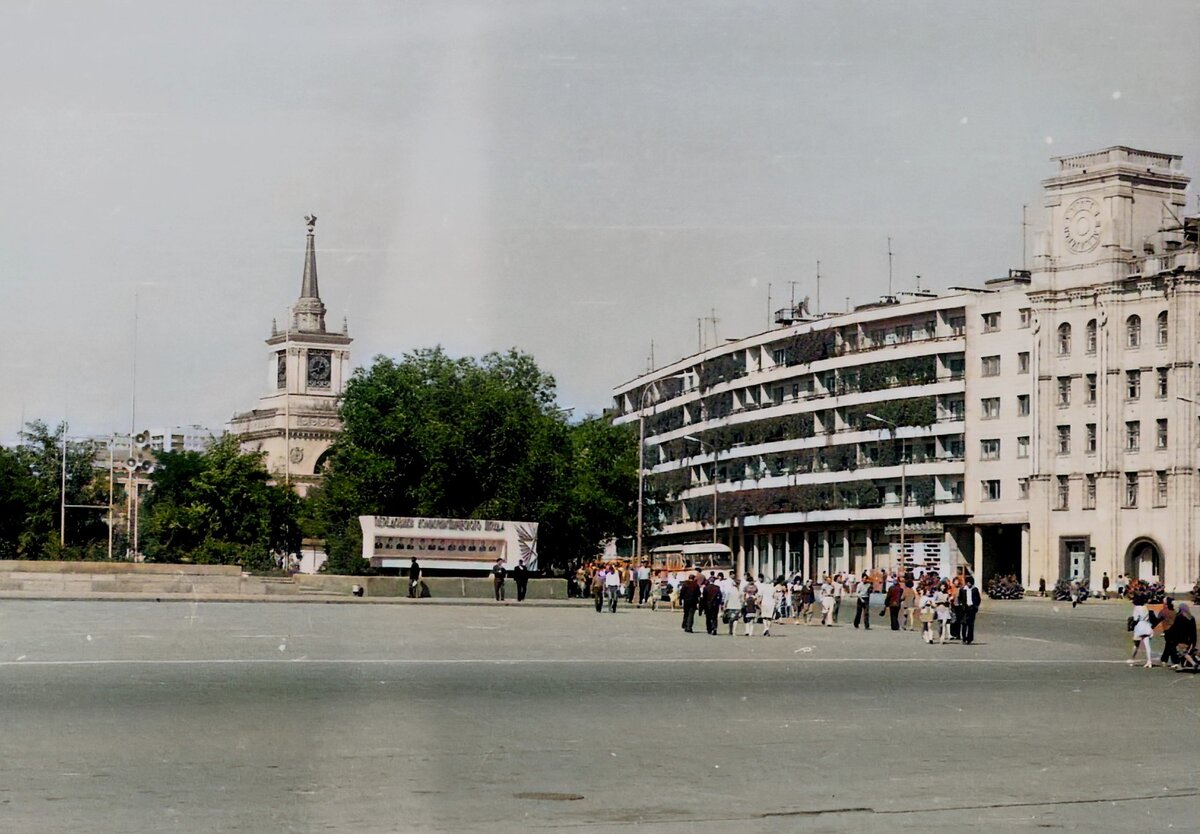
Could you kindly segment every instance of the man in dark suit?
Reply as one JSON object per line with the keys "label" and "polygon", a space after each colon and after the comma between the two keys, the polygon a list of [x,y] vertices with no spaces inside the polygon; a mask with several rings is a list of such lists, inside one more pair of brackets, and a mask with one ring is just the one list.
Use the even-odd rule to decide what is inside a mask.
{"label": "man in dark suit", "polygon": [[722,593],[716,582],[711,580],[705,584],[702,593],[702,605],[705,616],[707,634],[716,635],[722,600]]}
{"label": "man in dark suit", "polygon": [[968,575],[965,580],[966,584],[959,591],[957,603],[962,618],[960,626],[960,639],[965,646],[974,643],[974,628],[976,616],[981,603],[980,591],[974,585],[974,578]]}
{"label": "man in dark suit", "polygon": [[685,632],[693,633],[694,618],[700,598],[701,591],[700,586],[693,574],[689,574],[679,587],[679,596],[683,609],[683,618],[682,627]]}

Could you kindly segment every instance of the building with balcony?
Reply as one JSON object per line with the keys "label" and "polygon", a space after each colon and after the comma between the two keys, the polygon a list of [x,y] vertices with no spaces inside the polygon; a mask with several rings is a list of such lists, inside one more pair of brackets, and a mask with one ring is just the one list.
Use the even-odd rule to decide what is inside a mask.
{"label": "building with balcony", "polygon": [[1187,179],[1178,156],[1114,147],[1057,159],[1058,173],[1045,182],[1045,231],[1038,235],[1034,267],[977,287],[886,298],[847,313],[812,316],[802,307],[777,314],[777,328],[726,343],[635,378],[614,389],[616,422],[643,425],[649,516],[657,528],[648,546],[714,537],[730,545],[750,572],[818,574],[916,562],[968,569],[981,578],[1013,572],[1028,587],[1076,577],[1098,587],[1103,573],[1161,580],[1171,590],[1188,589],[1200,574],[1200,217],[1184,215]]}
{"label": "building with balcony", "polygon": [[778,317],[783,326],[698,353],[630,381],[614,390],[617,423],[645,422],[647,486],[662,518],[655,544],[698,540],[712,534],[732,547],[745,569],[766,574],[854,571],[894,562],[901,552],[912,561],[953,565],[965,560],[962,543],[973,544],[965,511],[968,318],[978,293],[964,290],[943,295],[917,293],[863,305],[849,313],[812,317],[802,309]]}

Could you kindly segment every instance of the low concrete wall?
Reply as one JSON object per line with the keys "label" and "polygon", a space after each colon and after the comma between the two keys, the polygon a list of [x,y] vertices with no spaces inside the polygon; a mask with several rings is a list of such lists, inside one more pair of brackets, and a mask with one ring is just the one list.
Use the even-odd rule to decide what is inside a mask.
{"label": "low concrete wall", "polygon": [[[224,566],[111,562],[0,561],[0,591],[55,596],[86,596],[90,594],[174,594],[268,596],[350,596],[355,585],[361,585],[369,597],[405,597],[408,590],[407,577],[316,575],[298,574],[292,577],[244,576],[238,566]],[[494,585],[490,578],[429,577],[425,580],[434,598],[492,598]],[[561,579],[530,579],[527,596],[532,599],[566,599],[566,581]],[[511,579],[506,582],[506,599],[516,599],[515,583]]]}
{"label": "low concrete wall", "polygon": [[235,565],[207,565],[90,561],[10,560],[0,560],[0,574],[15,572],[25,573],[68,574],[183,574],[203,576],[241,576],[241,568]]}

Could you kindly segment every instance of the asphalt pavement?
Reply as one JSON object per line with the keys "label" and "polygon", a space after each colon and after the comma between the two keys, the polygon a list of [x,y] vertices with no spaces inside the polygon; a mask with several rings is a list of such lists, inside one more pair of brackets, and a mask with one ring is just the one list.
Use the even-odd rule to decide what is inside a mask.
{"label": "asphalt pavement", "polygon": [[777,625],[771,638],[682,633],[677,614],[631,609],[597,615],[589,606],[353,606],[0,600],[0,823],[6,831],[475,831],[566,830],[655,832],[950,830],[1195,830],[1200,732],[1200,677],[1129,666],[1123,603],[1089,603],[1078,609],[1037,600],[985,604],[975,646],[925,645],[913,633],[889,631],[876,617],[868,633],[843,623],[834,628]]}

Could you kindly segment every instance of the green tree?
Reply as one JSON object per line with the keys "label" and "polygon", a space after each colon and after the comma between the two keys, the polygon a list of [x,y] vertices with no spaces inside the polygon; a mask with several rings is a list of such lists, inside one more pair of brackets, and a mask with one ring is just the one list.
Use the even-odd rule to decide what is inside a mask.
{"label": "green tree", "polygon": [[[61,423],[52,430],[43,421],[32,421],[24,427],[18,447],[0,450],[0,558],[40,559],[80,558],[97,544],[107,541],[106,514],[95,510],[67,509],[65,529],[67,548],[60,546],[60,503],[63,497],[63,440],[67,427]],[[92,447],[87,443],[68,441],[66,445],[66,480],[65,503],[69,505],[108,505],[107,473],[94,468]]]}
{"label": "green tree", "polygon": [[142,547],[148,561],[238,564],[247,569],[264,570],[273,567],[275,554],[298,554],[302,535],[299,520],[300,498],[289,488],[271,482],[260,455],[241,452],[235,439],[226,435],[205,452],[161,452],[157,457],[159,464],[151,476],[152,488],[148,491],[142,507]]}
{"label": "green tree", "polygon": [[602,420],[589,420],[572,428],[555,405],[555,382],[529,356],[516,351],[489,354],[479,359],[450,357],[440,347],[413,352],[396,361],[381,356],[349,380],[341,408],[343,432],[330,451],[322,485],[311,496],[309,530],[326,538],[330,572],[360,573],[368,568],[361,555],[360,515],[402,515],[529,520],[538,522],[540,563],[545,570],[596,551],[603,537],[621,529],[620,506],[627,518],[636,490],[636,440]]}

